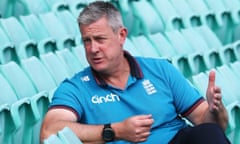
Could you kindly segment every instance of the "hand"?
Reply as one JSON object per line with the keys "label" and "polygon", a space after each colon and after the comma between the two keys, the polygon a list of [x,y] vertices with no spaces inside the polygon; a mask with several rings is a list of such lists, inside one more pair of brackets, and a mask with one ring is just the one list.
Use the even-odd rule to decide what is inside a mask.
{"label": "hand", "polygon": [[209,74],[209,80],[206,94],[209,107],[209,111],[213,113],[217,113],[223,105],[222,104],[222,100],[221,89],[219,87],[215,86],[215,72],[213,71],[212,70]]}
{"label": "hand", "polygon": [[129,118],[125,120],[120,124],[122,124],[121,129],[121,137],[126,140],[133,142],[141,142],[146,141],[148,137],[150,134],[151,127],[154,121],[151,115],[137,115],[139,116],[134,116]]}

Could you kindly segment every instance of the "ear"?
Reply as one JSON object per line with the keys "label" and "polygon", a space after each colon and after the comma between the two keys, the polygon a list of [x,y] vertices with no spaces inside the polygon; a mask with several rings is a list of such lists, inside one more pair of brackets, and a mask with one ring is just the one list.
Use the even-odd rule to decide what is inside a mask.
{"label": "ear", "polygon": [[119,36],[119,40],[121,44],[124,44],[126,38],[128,33],[127,29],[123,27],[124,28],[120,28],[118,36]]}

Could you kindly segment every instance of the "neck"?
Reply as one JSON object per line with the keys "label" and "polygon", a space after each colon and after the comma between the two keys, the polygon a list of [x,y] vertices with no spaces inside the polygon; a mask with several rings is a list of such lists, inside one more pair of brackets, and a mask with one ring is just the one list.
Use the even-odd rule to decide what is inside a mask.
{"label": "neck", "polygon": [[116,87],[121,88],[119,89],[124,89],[127,83],[129,75],[130,75],[130,67],[126,58],[124,58],[124,60],[120,65],[116,67],[116,69],[109,74],[101,74],[101,76],[105,81],[107,83]]}

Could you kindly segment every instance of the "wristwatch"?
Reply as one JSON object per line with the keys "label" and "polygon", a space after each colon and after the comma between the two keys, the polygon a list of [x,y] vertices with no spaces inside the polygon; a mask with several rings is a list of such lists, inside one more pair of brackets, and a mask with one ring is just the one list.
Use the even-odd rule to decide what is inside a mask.
{"label": "wristwatch", "polygon": [[105,124],[102,132],[102,138],[103,138],[105,142],[110,142],[114,141],[115,135],[115,134],[111,126],[111,124]]}

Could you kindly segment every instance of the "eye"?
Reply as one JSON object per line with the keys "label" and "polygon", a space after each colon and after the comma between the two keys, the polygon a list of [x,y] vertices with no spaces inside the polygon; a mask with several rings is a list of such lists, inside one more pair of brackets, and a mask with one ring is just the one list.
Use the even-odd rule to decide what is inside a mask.
{"label": "eye", "polygon": [[83,41],[84,44],[87,44],[91,42],[92,41],[88,38],[84,38]]}

